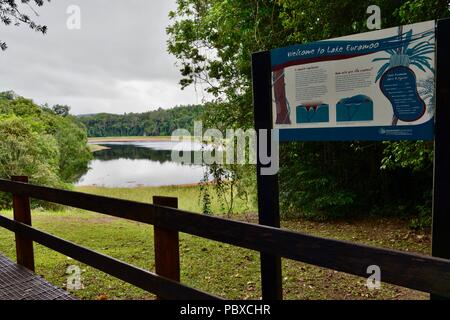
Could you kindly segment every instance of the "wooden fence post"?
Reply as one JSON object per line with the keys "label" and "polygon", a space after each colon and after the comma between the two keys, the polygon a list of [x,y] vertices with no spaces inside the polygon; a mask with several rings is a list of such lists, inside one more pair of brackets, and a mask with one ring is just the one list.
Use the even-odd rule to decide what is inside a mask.
{"label": "wooden fence post", "polygon": [[[252,73],[255,128],[257,132],[257,150],[259,156],[260,146],[260,141],[259,130],[266,129],[269,133],[266,142],[268,147],[267,150],[273,158],[271,147],[271,135],[269,130],[273,128],[272,115],[272,94],[271,61],[270,52],[266,51],[252,54]],[[258,210],[259,224],[273,227],[280,228],[279,190],[278,175],[262,175],[261,171],[263,167],[260,157],[257,157],[257,182]],[[270,254],[260,253],[261,269],[261,278],[262,296],[263,300],[283,300],[282,275],[282,261],[280,257]]]}
{"label": "wooden fence post", "polygon": [[[155,224],[154,229],[155,264],[156,274],[175,281],[180,282],[180,269],[179,246],[179,232],[157,227]],[[167,207],[178,208],[178,199],[173,197],[165,197],[153,196],[153,204]],[[161,297],[157,298],[161,300]]]}
{"label": "wooden fence post", "polygon": [[[35,272],[33,241],[25,237],[15,234],[16,244],[16,249],[17,263]],[[30,226],[32,225],[30,204],[30,200],[28,196],[20,195],[13,195],[13,210],[14,220]],[[24,176],[14,176],[10,178],[12,181],[28,183],[28,177]]]}

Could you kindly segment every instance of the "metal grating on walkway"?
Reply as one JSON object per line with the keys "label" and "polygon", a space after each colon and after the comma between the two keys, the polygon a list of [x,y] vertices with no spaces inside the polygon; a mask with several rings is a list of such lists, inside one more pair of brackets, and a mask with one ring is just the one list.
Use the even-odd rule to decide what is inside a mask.
{"label": "metal grating on walkway", "polygon": [[4,256],[0,255],[0,300],[77,300],[65,291],[53,285],[24,267],[16,264]]}

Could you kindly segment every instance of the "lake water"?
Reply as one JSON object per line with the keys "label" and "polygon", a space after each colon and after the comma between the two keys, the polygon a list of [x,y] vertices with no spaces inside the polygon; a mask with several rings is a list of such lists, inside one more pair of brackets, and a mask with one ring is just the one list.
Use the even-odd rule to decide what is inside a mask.
{"label": "lake water", "polygon": [[172,161],[171,156],[172,150],[188,152],[192,157],[193,153],[201,151],[201,145],[190,143],[181,144],[178,142],[156,142],[150,141],[148,142],[120,142],[98,143],[102,146],[108,147],[110,149],[98,151],[94,153],[94,158],[89,165],[90,170],[84,175],[80,179],[76,186],[89,186],[122,187],[129,188],[139,186],[157,186],[187,184],[197,183],[201,181],[205,172],[205,167],[200,165],[192,165],[184,164]]}

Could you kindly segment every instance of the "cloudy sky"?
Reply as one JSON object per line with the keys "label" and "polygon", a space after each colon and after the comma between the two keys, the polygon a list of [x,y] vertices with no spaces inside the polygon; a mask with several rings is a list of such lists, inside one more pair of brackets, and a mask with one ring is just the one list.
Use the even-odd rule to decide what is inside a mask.
{"label": "cloudy sky", "polygon": [[[49,29],[47,36],[30,30],[24,25],[17,27],[0,25],[0,40],[7,42],[8,49],[0,54],[0,91],[13,90],[20,95],[31,98],[40,104],[66,104],[72,107],[72,113],[79,114],[105,112],[116,113],[148,111],[159,107],[168,108],[182,104],[201,103],[205,97],[200,89],[188,88],[182,91],[178,83],[180,78],[175,58],[167,53],[166,48],[167,35],[164,30],[169,23],[168,11],[175,8],[175,0],[54,0],[38,9],[39,15],[37,22],[47,25]],[[78,5],[81,11],[81,30],[71,30],[67,29],[67,20],[72,16],[66,12],[70,5]]]}

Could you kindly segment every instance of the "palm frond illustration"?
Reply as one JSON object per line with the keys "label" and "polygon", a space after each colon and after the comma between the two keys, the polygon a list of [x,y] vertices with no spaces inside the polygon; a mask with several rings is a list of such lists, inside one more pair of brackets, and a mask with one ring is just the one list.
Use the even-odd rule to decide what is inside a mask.
{"label": "palm frond illustration", "polygon": [[411,64],[424,72],[430,70],[433,74],[435,71],[431,64],[432,59],[428,55],[435,52],[435,47],[434,41],[435,35],[433,34],[426,40],[413,45],[412,44],[418,39],[413,38],[413,31],[411,30],[403,34],[401,26],[399,29],[399,46],[396,50],[392,48],[384,51],[389,54],[389,56],[380,58],[373,59],[371,62],[388,61],[382,65],[377,73],[376,82],[378,82],[385,72],[390,69],[399,66],[409,67]]}
{"label": "palm frond illustration", "polygon": [[[430,31],[422,33],[420,37],[417,35],[413,35],[413,29],[403,34],[403,27],[399,27],[398,38],[398,46],[395,48],[390,48],[384,51],[390,56],[377,58],[373,59],[372,62],[376,62],[385,61],[378,71],[375,82],[380,81],[380,87],[383,93],[391,103],[394,111],[392,125],[397,125],[398,121],[412,122],[421,118],[425,113],[426,109],[426,105],[419,92],[416,75],[412,68],[414,68],[425,73],[430,72],[434,74],[435,70],[432,64],[433,60],[430,55],[435,51],[434,37],[434,32]],[[408,106],[405,107],[404,99],[408,100]],[[399,92],[404,95],[399,99]],[[411,93],[408,96],[407,92]],[[401,81],[396,79],[402,79]]]}
{"label": "palm frond illustration", "polygon": [[428,101],[428,112],[430,115],[434,115],[434,110],[436,101],[435,90],[435,84],[434,77],[428,77],[427,79],[418,81],[419,95],[426,101]]}

